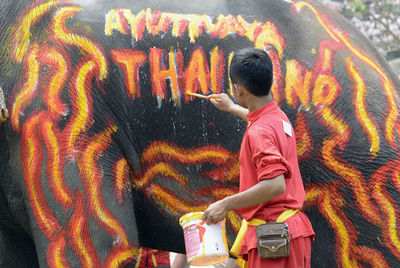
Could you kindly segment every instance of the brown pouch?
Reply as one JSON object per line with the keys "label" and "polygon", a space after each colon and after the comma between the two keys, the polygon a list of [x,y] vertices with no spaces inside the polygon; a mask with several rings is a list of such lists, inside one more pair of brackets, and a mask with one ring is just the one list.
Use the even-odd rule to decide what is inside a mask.
{"label": "brown pouch", "polygon": [[269,223],[262,224],[256,227],[257,244],[258,248],[258,253],[260,258],[274,258],[285,257],[289,256],[290,252],[290,242],[288,226],[286,223],[269,222]]}

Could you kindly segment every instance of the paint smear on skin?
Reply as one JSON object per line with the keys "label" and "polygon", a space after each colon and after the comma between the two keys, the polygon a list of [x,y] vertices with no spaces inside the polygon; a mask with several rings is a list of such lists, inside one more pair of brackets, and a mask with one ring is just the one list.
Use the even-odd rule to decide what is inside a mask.
{"label": "paint smear on skin", "polygon": [[382,235],[384,239],[383,244],[385,247],[389,248],[393,255],[400,259],[400,242],[399,235],[397,229],[399,214],[399,208],[397,204],[393,199],[387,189],[386,185],[390,180],[395,181],[397,173],[396,169],[399,165],[399,160],[395,160],[388,163],[380,168],[373,174],[371,178],[372,180],[371,185],[373,185],[372,197],[376,201],[383,213],[384,221],[390,223],[382,226]]}
{"label": "paint smear on skin", "polygon": [[89,231],[87,209],[83,195],[80,191],[75,192],[74,207],[74,212],[71,219],[68,224],[68,234],[69,242],[70,246],[80,260],[82,267],[100,267],[100,259],[93,244]]}
{"label": "paint smear on skin", "polygon": [[155,164],[147,169],[145,173],[140,179],[136,179],[132,182],[136,187],[143,188],[149,186],[151,181],[158,175],[162,175],[163,177],[168,178],[177,182],[183,185],[189,184],[189,180],[185,176],[181,175],[179,171],[172,166],[166,163],[161,162]]}
{"label": "paint smear on skin", "polygon": [[[342,267],[358,267],[357,261],[353,258],[351,253],[351,248],[355,246],[354,242],[351,238],[351,236],[346,227],[347,226],[340,215],[338,215],[337,211],[339,208],[334,206],[332,203],[330,195],[325,191],[323,201],[324,205],[323,208],[325,213],[323,214],[330,215],[326,218],[330,221],[330,226],[335,226],[334,230],[339,241],[336,242],[337,252],[342,253],[338,257]],[[339,198],[337,195],[335,199]]]}
{"label": "paint smear on skin", "polygon": [[147,148],[143,152],[142,157],[142,161],[148,162],[152,162],[165,159],[166,154],[173,159],[172,160],[178,161],[182,163],[187,163],[196,164],[206,162],[213,162],[216,164],[222,164],[228,159],[232,157],[232,153],[221,147],[215,146],[207,146],[200,148],[190,148],[190,150],[185,151],[183,148],[169,144],[167,142],[157,141],[159,142],[154,142]]}
{"label": "paint smear on skin", "polygon": [[42,135],[46,148],[48,157],[48,161],[46,170],[48,175],[49,186],[52,191],[54,196],[59,203],[63,205],[64,208],[70,208],[72,205],[72,194],[69,188],[64,179],[64,168],[65,160],[63,155],[62,155],[58,139],[59,139],[60,135],[57,128],[53,124],[49,117],[43,116],[41,119],[41,127]]}
{"label": "paint smear on skin", "polygon": [[28,72],[26,81],[22,87],[15,100],[13,103],[11,114],[11,122],[14,130],[19,132],[20,126],[20,118],[26,108],[38,94],[37,89],[39,77],[39,64],[37,60],[37,54],[39,50],[39,46],[35,43],[30,51],[27,56],[24,70]]}
{"label": "paint smear on skin", "polygon": [[105,206],[101,192],[102,178],[102,174],[99,166],[98,165],[101,154],[110,146],[112,134],[117,130],[116,125],[108,128],[104,131],[90,138],[90,142],[84,150],[78,165],[87,198],[88,206],[92,214],[105,229],[113,236],[116,241],[120,241],[124,245],[128,245],[127,235],[121,223],[117,221],[112,211]]}
{"label": "paint smear on skin", "polygon": [[297,152],[299,161],[304,160],[313,149],[313,143],[309,128],[307,124],[306,117],[305,119],[304,115],[299,113],[296,117],[295,130],[296,138]]}
{"label": "paint smear on skin", "polygon": [[59,115],[66,115],[67,111],[67,105],[63,103],[60,98],[61,93],[67,81],[70,70],[70,63],[63,54],[58,52],[55,48],[41,48],[42,54],[41,52],[40,59],[43,64],[48,64],[50,67],[50,71],[53,75],[50,82],[49,86],[44,88],[44,95],[43,97],[46,104],[48,110],[56,116]]}
{"label": "paint smear on skin", "polygon": [[40,181],[41,177],[40,174],[43,161],[43,154],[42,147],[39,140],[37,131],[38,131],[41,114],[38,114],[28,119],[24,124],[21,131],[21,157],[23,173],[31,207],[35,216],[38,225],[43,234],[48,238],[53,238],[60,227],[56,218],[48,206],[46,200]]}
{"label": "paint smear on skin", "polygon": [[335,152],[337,147],[343,149],[349,140],[351,133],[350,127],[345,123],[343,119],[332,113],[332,111],[326,107],[321,109],[316,113],[321,114],[320,120],[324,120],[324,124],[333,134],[330,138],[326,138],[323,144],[321,151],[325,166],[337,174],[350,185],[357,202],[356,203],[358,208],[363,212],[362,215],[368,219],[372,223],[377,224],[381,224],[381,217],[379,216],[378,209],[372,202],[367,192],[366,182],[360,171],[346,163],[345,161],[339,158]]}
{"label": "paint smear on skin", "polygon": [[[48,1],[48,2],[38,6],[34,7],[28,6],[26,14],[24,14],[22,18],[19,18],[21,21],[15,31],[16,35],[12,38],[15,43],[14,46],[14,50],[13,57],[16,62],[21,62],[29,49],[30,41],[31,30],[36,23],[52,8],[56,6],[57,1]],[[30,10],[28,9],[33,8]]]}
{"label": "paint smear on skin", "polygon": [[[120,160],[116,161],[116,162],[113,167],[114,181],[113,179],[114,187],[114,194],[116,199],[120,204],[124,204],[124,196],[127,191],[131,186],[132,185],[130,181],[129,172],[129,167],[127,162],[125,158],[121,158]],[[134,181],[137,183],[136,179]]]}
{"label": "paint smear on skin", "polygon": [[137,258],[139,250],[138,247],[136,247],[130,244],[126,245],[122,245],[112,249],[105,261],[103,267],[108,268],[116,268],[123,267],[127,264],[133,261]]}
{"label": "paint smear on skin", "polygon": [[68,144],[67,142],[66,148],[69,154],[72,154],[77,140],[81,132],[86,132],[92,124],[93,122],[92,114],[93,110],[92,97],[91,98],[92,87],[91,85],[94,74],[94,63],[91,61],[83,63],[76,71],[75,78],[71,82],[70,93],[72,106],[73,106],[71,118],[64,130],[62,135],[68,139]]}
{"label": "paint smear on skin", "polygon": [[59,232],[56,238],[50,241],[47,252],[47,258],[49,267],[54,268],[69,268],[71,267],[67,260],[65,252],[66,248],[66,241],[64,232]]}
{"label": "paint smear on skin", "polygon": [[368,138],[371,144],[371,148],[370,150],[373,157],[376,157],[379,150],[379,144],[380,142],[376,123],[368,113],[366,109],[366,86],[363,78],[360,72],[357,68],[349,56],[346,60],[347,64],[347,69],[354,86],[354,90],[356,93],[353,101],[356,111],[357,118],[363,127],[368,136]]}
{"label": "paint smear on skin", "polygon": [[75,46],[84,51],[89,57],[89,58],[95,62],[96,70],[99,73],[98,76],[100,80],[104,80],[108,74],[108,68],[106,59],[105,55],[99,47],[95,43],[84,37],[77,35],[73,33],[69,30],[65,29],[66,20],[71,17],[77,12],[81,11],[82,9],[78,7],[62,7],[55,15],[53,19],[53,31],[57,39],[70,45]]}

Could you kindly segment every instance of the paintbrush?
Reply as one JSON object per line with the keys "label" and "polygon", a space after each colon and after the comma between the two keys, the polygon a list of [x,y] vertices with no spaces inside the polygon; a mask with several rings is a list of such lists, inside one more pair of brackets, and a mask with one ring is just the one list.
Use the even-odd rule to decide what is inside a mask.
{"label": "paintbrush", "polygon": [[207,99],[212,99],[218,101],[215,96],[211,96],[211,95],[208,96],[196,93],[194,93],[189,90],[187,90],[186,93],[187,94],[195,97]]}

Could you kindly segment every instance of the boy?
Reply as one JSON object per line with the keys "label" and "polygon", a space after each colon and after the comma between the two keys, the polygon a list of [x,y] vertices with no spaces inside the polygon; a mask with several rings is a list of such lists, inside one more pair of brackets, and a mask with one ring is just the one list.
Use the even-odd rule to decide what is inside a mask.
{"label": "boy", "polygon": [[216,223],[224,218],[230,210],[238,209],[244,219],[249,222],[255,218],[267,222],[273,222],[285,215],[289,212],[289,216],[283,217],[294,239],[290,241],[290,257],[272,258],[260,258],[257,251],[256,226],[249,224],[238,253],[243,259],[248,261],[248,267],[252,268],[265,267],[310,267],[311,251],[311,244],[314,234],[311,224],[306,215],[299,211],[303,205],[305,193],[298,165],[296,144],[294,132],[289,120],[273,99],[270,91],[273,77],[272,63],[267,53],[262,50],[250,48],[238,51],[232,59],[230,67],[230,76],[233,86],[233,93],[239,105],[234,104],[226,94],[217,94],[209,100],[220,110],[232,113],[248,121],[248,126],[243,138],[240,153],[240,189],[239,193],[225,198],[210,205],[204,213],[202,218],[209,224]]}

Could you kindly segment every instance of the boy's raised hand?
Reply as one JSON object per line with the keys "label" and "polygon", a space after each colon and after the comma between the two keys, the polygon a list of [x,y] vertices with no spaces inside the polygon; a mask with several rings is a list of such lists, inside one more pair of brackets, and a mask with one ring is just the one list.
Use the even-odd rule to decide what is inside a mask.
{"label": "boy's raised hand", "polygon": [[213,105],[220,110],[226,112],[231,112],[233,107],[235,104],[227,94],[223,93],[219,94],[213,94],[210,96],[210,100]]}
{"label": "boy's raised hand", "polygon": [[222,111],[226,112],[231,113],[241,118],[246,121],[247,121],[247,117],[248,109],[244,108],[239,105],[234,103],[232,99],[227,95],[227,94],[224,93],[220,94],[213,94],[209,96],[209,99],[212,104],[217,108]]}

